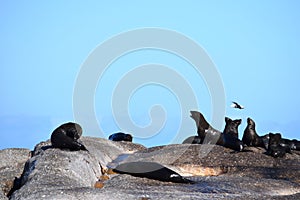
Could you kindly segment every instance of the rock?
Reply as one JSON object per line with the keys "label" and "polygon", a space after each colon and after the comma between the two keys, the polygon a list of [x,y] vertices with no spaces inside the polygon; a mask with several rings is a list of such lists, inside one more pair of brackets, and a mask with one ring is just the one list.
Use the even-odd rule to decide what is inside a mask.
{"label": "rock", "polygon": [[[170,145],[148,148],[129,142],[115,142],[103,139],[88,137],[82,137],[82,142],[89,151],[70,151],[51,148],[50,141],[43,142],[37,145],[26,165],[22,177],[22,187],[13,193],[10,200],[20,199],[24,200],[35,199],[115,199],[187,199],[300,199],[300,153],[296,152],[287,155],[283,158],[274,158],[261,153],[261,150],[250,149],[246,152],[236,152],[221,146],[205,145],[192,145],[186,144]],[[186,178],[195,182],[195,184],[190,184],[166,182],[145,178],[135,177],[125,174],[112,174],[108,172],[122,163],[135,161],[156,162],[175,171]]]}
{"label": "rock", "polygon": [[98,179],[102,174],[102,170],[107,167],[105,166],[122,153],[130,153],[136,150],[146,149],[142,145],[132,144],[134,143],[120,142],[116,143],[105,139],[87,137],[83,137],[82,142],[89,151],[71,151],[52,148],[50,141],[42,142],[36,146],[32,156],[26,163],[21,182],[23,186],[12,195],[11,199],[40,199],[48,195],[52,195],[57,191],[61,191],[62,195],[66,191],[81,188],[93,188]]}
{"label": "rock", "polygon": [[0,161],[1,159],[0,168],[0,189],[1,187],[0,195],[0,199],[8,199],[7,196],[10,192],[12,189],[14,185],[14,180],[21,176],[24,166],[25,162],[29,159],[30,155],[30,150],[28,149],[22,149],[14,148],[12,149],[8,149],[0,150]]}

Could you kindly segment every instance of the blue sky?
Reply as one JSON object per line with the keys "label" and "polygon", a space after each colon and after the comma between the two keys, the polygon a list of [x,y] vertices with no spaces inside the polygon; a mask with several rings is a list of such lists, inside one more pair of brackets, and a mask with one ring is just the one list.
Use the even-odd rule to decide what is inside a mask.
{"label": "blue sky", "polygon": [[[98,1],[50,1],[45,3],[38,1],[1,2],[0,10],[0,67],[0,89],[1,93],[0,116],[0,149],[14,147],[23,147],[33,149],[38,142],[49,139],[54,128],[65,122],[76,120],[74,116],[73,96],[77,78],[86,59],[99,45],[118,34],[137,29],[152,27],[175,31],[193,40],[204,49],[215,65],[221,77],[224,88],[226,103],[226,116],[243,119],[239,130],[240,138],[246,125],[246,118],[251,117],[257,122],[257,130],[260,135],[270,132],[281,132],[284,137],[300,139],[298,133],[300,121],[300,96],[298,92],[300,68],[300,30],[299,1],[186,1],[179,3],[172,1],[153,1],[144,2],[140,1],[112,1],[105,3]],[[115,89],[120,82],[128,73],[142,65],[153,63],[166,66],[180,75],[188,82],[198,100],[198,105],[187,105],[183,108],[199,109],[211,122],[213,106],[210,93],[203,77],[197,74],[189,62],[174,54],[156,49],[145,49],[120,56],[111,64],[96,86],[94,111],[102,134],[90,123],[88,115],[82,124],[85,136],[105,137],[114,132],[120,131],[131,132],[131,127],[118,127],[114,118],[118,117],[121,121],[127,117],[123,109],[115,109],[112,113],[112,102],[123,106],[122,99],[113,100]],[[156,119],[165,124],[158,131],[148,137],[138,133],[131,133],[135,136],[134,141],[149,146],[180,142],[179,140],[196,133],[195,123],[189,117],[189,110],[180,110],[180,104],[183,97],[177,95],[168,87],[155,83],[141,86],[132,92],[129,100],[125,99],[131,118],[136,126],[144,127],[152,123],[148,110],[154,105],[159,105],[164,109],[159,111],[162,119]],[[245,106],[244,110],[235,110],[229,107],[232,100],[236,100]],[[181,84],[177,78],[172,78],[170,84]],[[178,134],[183,136],[174,140]],[[140,78],[147,77],[144,73]],[[185,98],[189,98],[187,91]]]}

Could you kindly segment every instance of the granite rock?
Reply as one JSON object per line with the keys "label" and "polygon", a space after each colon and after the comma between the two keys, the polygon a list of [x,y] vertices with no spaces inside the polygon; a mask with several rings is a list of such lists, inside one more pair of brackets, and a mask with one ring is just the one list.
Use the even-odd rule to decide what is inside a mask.
{"label": "granite rock", "polygon": [[[146,148],[141,145],[128,142],[115,142],[104,139],[88,137],[82,137],[81,141],[89,151],[69,151],[52,148],[49,141],[39,143],[35,148],[30,159],[26,162],[21,179],[21,187],[10,196],[11,200],[20,199],[92,199],[137,199],[141,200],[152,199],[278,199],[300,199],[300,153],[295,151],[282,158],[275,158],[265,155],[263,149],[253,148],[245,152],[235,152],[222,146],[204,145],[177,144]],[[194,181],[195,184],[174,183],[135,177],[125,174],[109,174],[110,169],[115,167],[122,163],[137,161],[157,162]],[[100,187],[95,187],[96,183],[100,183]]]}

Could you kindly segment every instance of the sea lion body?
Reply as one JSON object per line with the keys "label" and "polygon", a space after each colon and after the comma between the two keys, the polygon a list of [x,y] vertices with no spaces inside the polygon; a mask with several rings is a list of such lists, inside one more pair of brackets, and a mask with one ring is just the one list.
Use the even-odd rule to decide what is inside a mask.
{"label": "sea lion body", "polygon": [[139,161],[141,162],[133,162],[123,163],[117,166],[113,171],[117,173],[124,174],[129,174],[133,176],[147,178],[166,182],[185,183],[193,183],[193,181],[186,179],[174,171],[158,163],[152,162],[145,162]]}
{"label": "sea lion body", "polygon": [[247,120],[247,125],[244,131],[243,137],[242,139],[243,143],[247,145],[248,146],[258,147],[262,147],[266,149],[267,149],[266,144],[269,141],[263,141],[267,139],[266,137],[260,137],[257,133],[255,129],[255,123],[252,119],[248,117]]}
{"label": "sea lion body", "polygon": [[243,145],[242,141],[237,138],[236,137],[229,134],[221,133],[220,137],[217,143],[215,144],[219,145],[232,149],[236,151],[242,151],[243,149]]}
{"label": "sea lion body", "polygon": [[64,149],[68,149],[72,151],[83,150],[87,150],[84,145],[79,142],[78,139],[81,137],[82,133],[82,129],[80,125],[76,123],[71,122],[63,124],[54,130],[51,135],[51,142],[53,147],[56,148]]}
{"label": "sea lion body", "polygon": [[283,146],[284,146],[290,149],[291,150],[295,150],[299,151],[300,149],[300,141],[299,141],[295,139],[292,140],[283,138],[280,140],[280,145]]}
{"label": "sea lion body", "polygon": [[116,141],[125,141],[132,142],[132,138],[133,139],[132,135],[123,133],[121,132],[117,132],[119,133],[115,133],[109,136],[109,140]]}
{"label": "sea lion body", "polygon": [[267,154],[272,156],[276,158],[279,157],[283,157],[286,153],[290,153],[291,151],[290,145],[287,144],[283,142],[282,138],[280,133],[274,133],[276,134],[270,133],[269,134],[269,144],[267,152]]}
{"label": "sea lion body", "polygon": [[292,149],[295,150],[300,151],[300,141],[299,141],[295,139],[293,139],[292,141],[291,139],[292,145]]}

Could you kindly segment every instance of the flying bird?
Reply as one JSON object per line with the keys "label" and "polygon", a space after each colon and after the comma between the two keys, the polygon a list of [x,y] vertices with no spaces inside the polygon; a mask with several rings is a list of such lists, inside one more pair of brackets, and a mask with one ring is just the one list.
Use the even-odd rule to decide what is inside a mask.
{"label": "flying bird", "polygon": [[244,106],[241,105],[236,102],[233,101],[231,105],[232,108],[243,109],[244,109]]}

